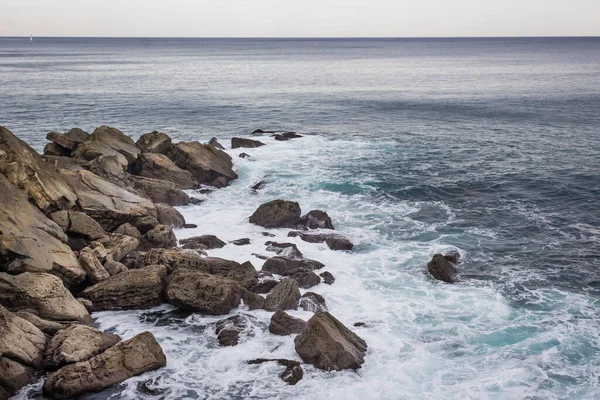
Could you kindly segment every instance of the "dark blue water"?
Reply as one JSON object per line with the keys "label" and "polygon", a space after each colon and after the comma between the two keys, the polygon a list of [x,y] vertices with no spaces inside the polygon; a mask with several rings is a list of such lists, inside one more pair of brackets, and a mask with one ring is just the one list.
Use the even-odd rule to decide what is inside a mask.
{"label": "dark blue water", "polygon": [[[328,208],[341,227],[358,242],[356,255],[327,259],[345,280],[329,293],[333,313],[347,319],[372,319],[377,329],[363,333],[372,348],[362,376],[332,378],[311,370],[306,383],[293,391],[253,386],[258,378],[239,366],[227,369],[248,377],[236,386],[214,386],[219,377],[169,375],[170,382],[187,382],[185,387],[261,398],[270,393],[280,397],[313,398],[323,384],[333,397],[361,390],[367,398],[591,398],[600,397],[600,314],[600,38],[282,40],[160,39],[23,39],[0,38],[0,122],[41,151],[49,130],[65,131],[75,125],[88,130],[107,123],[133,136],[159,129],[178,139],[228,138],[261,128],[294,130],[309,135],[306,139],[257,150],[262,159],[253,164],[239,161],[240,180],[203,209],[187,210],[188,218],[222,218],[223,204],[240,211],[240,221],[254,205],[237,202],[247,184],[268,174],[275,185],[251,203],[279,196],[293,197],[305,204]],[[453,247],[467,254],[461,270],[463,283],[451,287],[434,283],[422,271],[433,252]],[[198,358],[210,364],[216,356],[203,352]],[[196,370],[192,362],[177,368]],[[347,296],[349,288],[362,296]],[[320,251],[315,257],[333,257]]]}

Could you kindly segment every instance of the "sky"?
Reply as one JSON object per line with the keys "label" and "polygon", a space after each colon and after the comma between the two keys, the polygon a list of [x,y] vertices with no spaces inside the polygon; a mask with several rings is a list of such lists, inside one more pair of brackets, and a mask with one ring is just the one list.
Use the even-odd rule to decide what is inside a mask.
{"label": "sky", "polygon": [[82,36],[129,37],[442,37],[533,36],[600,36],[600,0],[333,0],[0,0],[0,36]]}

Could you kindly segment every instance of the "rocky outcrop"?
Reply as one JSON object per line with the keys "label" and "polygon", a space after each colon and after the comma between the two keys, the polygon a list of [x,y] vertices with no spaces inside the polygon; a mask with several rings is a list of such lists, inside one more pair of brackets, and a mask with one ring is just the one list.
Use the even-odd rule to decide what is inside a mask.
{"label": "rocky outcrop", "polygon": [[265,303],[265,309],[269,311],[297,309],[299,300],[301,296],[297,282],[290,278],[283,278],[268,294]]}
{"label": "rocky outcrop", "polygon": [[298,318],[293,317],[281,310],[277,310],[271,318],[269,328],[269,332],[273,334],[283,336],[300,333],[305,326],[306,326],[306,322]]}
{"label": "rocky outcrop", "polygon": [[335,250],[352,250],[353,246],[349,239],[337,234],[325,234],[307,233],[300,231],[293,231],[288,233],[288,237],[298,237],[302,240],[311,243],[321,243],[325,242],[330,249]]}
{"label": "rocky outcrop", "polygon": [[240,334],[246,329],[247,325],[247,321],[245,317],[240,315],[237,315],[218,321],[215,326],[215,331],[217,335],[217,338],[221,346],[236,346],[239,342]]}
{"label": "rocky outcrop", "polygon": [[309,229],[334,229],[331,218],[329,216],[326,212],[319,210],[312,210],[305,215],[300,218],[299,224]]}
{"label": "rocky outcrop", "polygon": [[232,149],[241,148],[254,148],[264,146],[265,144],[259,141],[250,139],[235,137],[231,139],[231,147]]}
{"label": "rocky outcrop", "polygon": [[182,214],[169,204],[162,203],[158,203],[155,205],[157,213],[157,217],[160,224],[171,226],[176,229],[186,227],[186,223],[185,219]]}
{"label": "rocky outcrop", "polygon": [[291,243],[281,243],[269,241],[264,244],[267,245],[266,251],[274,252],[283,257],[288,258],[299,259],[303,258],[303,255],[296,245]]}
{"label": "rocky outcrop", "polygon": [[165,267],[161,265],[154,265],[138,269],[125,271],[111,277],[101,282],[87,288],[81,292],[81,296],[91,300],[94,311],[114,310],[123,309],[143,309],[157,306],[162,303],[167,277],[167,271]]}
{"label": "rocky outcrop", "polygon": [[140,247],[142,250],[154,248],[173,248],[177,246],[177,239],[171,227],[164,225],[159,225],[154,228],[146,233],[142,238],[140,242]]}
{"label": "rocky outcrop", "polygon": [[334,370],[338,371],[346,369],[359,369],[364,362],[364,358],[367,348],[366,342],[347,328],[339,321],[327,312],[318,312],[308,321],[307,325],[294,340],[296,351],[305,363],[311,364],[320,369],[328,371]]}
{"label": "rocky outcrop", "polygon": [[155,153],[166,154],[169,150],[171,146],[172,140],[167,134],[155,131],[145,134],[140,137],[136,143],[137,147],[144,153]]}
{"label": "rocky outcrop", "polygon": [[263,265],[262,270],[265,271],[280,275],[290,274],[301,268],[313,271],[324,267],[324,264],[314,260],[306,259],[295,259],[277,256],[267,259]]}
{"label": "rocky outcrop", "polygon": [[112,156],[116,156],[120,164],[126,166],[134,162],[138,157],[140,150],[132,139],[117,129],[106,126],[101,126],[94,131],[87,140],[82,143],[73,151],[72,156],[81,159],[90,161],[97,157],[104,155]]}
{"label": "rocky outcrop", "polygon": [[436,254],[428,264],[428,270],[435,279],[443,281],[447,283],[456,283],[456,276],[457,271],[454,265],[449,261],[441,254]]}
{"label": "rocky outcrop", "polygon": [[268,362],[276,362],[281,365],[286,367],[285,371],[280,375],[281,379],[290,385],[294,385],[300,381],[303,377],[303,371],[298,361],[282,359],[257,359],[249,361],[248,360],[248,364],[260,364]]}
{"label": "rocky outcrop", "polygon": [[303,310],[315,313],[318,312],[322,312],[327,311],[326,302],[323,296],[319,294],[312,292],[305,292],[300,299],[299,305]]}
{"label": "rocky outcrop", "polygon": [[77,301],[65,287],[60,279],[54,275],[43,273],[31,273],[27,272],[15,276],[0,272],[0,304],[12,311],[26,310],[35,314],[44,319],[56,321],[76,321],[86,323],[91,322],[91,318],[83,305]]}
{"label": "rocky outcrop", "polygon": [[205,146],[198,142],[182,142],[171,146],[167,155],[178,167],[189,171],[200,184],[206,184],[214,186],[221,186],[224,180],[226,183],[238,177],[236,173],[232,171],[232,164],[231,159],[227,159],[228,155],[209,146]]}
{"label": "rocky outcrop", "polygon": [[81,325],[72,325],[54,335],[48,344],[44,353],[44,368],[54,370],[66,365],[88,360],[116,344],[122,339],[119,336],[111,333],[104,333],[92,327]]}
{"label": "rocky outcrop", "polygon": [[159,344],[150,332],[144,332],[130,339],[119,343],[111,347],[102,353],[88,360],[65,366],[47,377],[43,387],[44,393],[55,399],[61,399],[73,397],[89,392],[98,391],[126,380],[130,378],[166,366],[166,358]]}
{"label": "rocky outcrop", "polygon": [[133,174],[149,178],[159,179],[169,181],[175,184],[179,189],[193,189],[199,187],[199,184],[190,172],[180,168],[164,155],[157,153],[142,153],[130,169]]}
{"label": "rocky outcrop", "polygon": [[183,249],[212,249],[225,247],[226,243],[213,235],[203,235],[180,240],[179,242]]}
{"label": "rocky outcrop", "polygon": [[296,225],[300,218],[301,214],[301,209],[298,203],[284,200],[275,200],[261,205],[252,215],[248,222],[267,228],[291,227]]}
{"label": "rocky outcrop", "polygon": [[239,306],[241,299],[241,290],[239,286],[231,280],[197,271],[186,269],[178,269],[171,275],[166,291],[168,302],[177,306],[197,311],[211,315],[223,315],[228,313],[234,308]]}

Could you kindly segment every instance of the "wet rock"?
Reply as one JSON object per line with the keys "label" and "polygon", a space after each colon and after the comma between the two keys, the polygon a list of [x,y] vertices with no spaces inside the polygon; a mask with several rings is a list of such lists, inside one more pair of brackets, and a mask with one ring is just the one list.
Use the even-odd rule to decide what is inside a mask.
{"label": "wet rock", "polygon": [[277,285],[278,281],[274,279],[262,279],[257,283],[248,289],[254,293],[264,294],[268,293]]}
{"label": "wet rock", "polygon": [[247,319],[240,315],[237,315],[218,321],[215,326],[215,331],[217,335],[217,338],[221,346],[234,346],[238,344],[240,335],[246,328],[247,324]]}
{"label": "wet rock", "polygon": [[321,234],[307,233],[299,231],[292,231],[288,233],[288,237],[298,237],[302,240],[311,243],[321,243],[325,242],[331,250],[352,250],[353,246],[349,239],[337,234]]}
{"label": "wet rock", "polygon": [[245,305],[251,310],[264,309],[265,303],[265,298],[257,294],[246,289],[243,289],[241,293],[241,297]]}
{"label": "wet rock", "polygon": [[34,313],[44,319],[55,321],[75,321],[89,323],[91,318],[83,305],[77,301],[65,287],[60,279],[54,275],[43,273],[31,273],[27,272],[15,276],[0,272],[0,304],[13,312],[24,310]]}
{"label": "wet rock", "polygon": [[456,282],[455,276],[457,272],[456,268],[444,256],[440,254],[436,254],[428,264],[428,270],[435,279],[443,281],[448,283],[452,283]]}
{"label": "wet rock", "polygon": [[282,200],[275,200],[261,205],[253,214],[250,218],[248,222],[267,228],[292,227],[298,222],[301,214],[299,203]]}
{"label": "wet rock", "polygon": [[239,158],[250,158],[251,156],[249,154],[245,153],[240,153],[239,156]]}
{"label": "wet rock", "polygon": [[444,258],[451,263],[455,265],[456,265],[460,262],[461,258],[461,257],[460,253],[456,250],[452,250],[444,254]]}
{"label": "wet rock", "polygon": [[301,297],[299,305],[303,310],[315,313],[318,312],[322,312],[327,311],[326,302],[323,296],[313,292],[307,292]]}
{"label": "wet rock", "polygon": [[32,313],[25,311],[20,311],[13,313],[17,316],[26,320],[31,323],[47,335],[52,336],[57,332],[68,327],[68,325],[73,321],[69,321],[65,323],[47,320],[40,317]]}
{"label": "wet rock", "polygon": [[298,383],[303,377],[303,370],[300,365],[301,364],[297,361],[281,359],[257,359],[249,361],[248,360],[248,364],[261,364],[267,362],[276,362],[281,365],[286,367],[285,371],[280,375],[281,379],[290,385],[294,385]]}
{"label": "wet rock", "polygon": [[140,242],[140,246],[141,250],[144,250],[154,248],[173,248],[177,246],[177,239],[171,227],[164,225],[158,225],[153,229],[147,232],[142,238]]}
{"label": "wet rock", "polygon": [[218,142],[217,138],[213,137],[213,139],[212,137],[208,143],[208,145],[209,145],[217,149],[221,150],[225,150],[225,148]]}
{"label": "wet rock", "polygon": [[268,260],[269,258],[268,256],[260,255],[262,254],[252,253],[251,255],[259,259],[264,260]]}
{"label": "wet rock", "polygon": [[269,241],[264,244],[267,245],[266,251],[274,252],[281,256],[286,258],[290,258],[301,259],[303,255],[295,244],[289,243],[281,243]]}
{"label": "wet rock", "polygon": [[90,249],[85,249],[81,251],[79,258],[80,263],[86,272],[89,281],[94,284],[109,278],[110,275],[93,253]]}
{"label": "wet rock", "polygon": [[94,131],[87,140],[80,144],[72,153],[73,157],[90,161],[97,157],[104,155],[115,156],[118,158],[120,164],[126,166],[136,160],[140,152],[140,150],[132,139],[117,129],[106,126],[101,126]]}
{"label": "wet rock", "polygon": [[251,189],[255,190],[256,191],[262,189],[268,183],[266,182],[261,180],[252,186]]}
{"label": "wet rock", "polygon": [[250,134],[254,135],[258,135],[258,136],[266,134],[276,133],[275,131],[269,130],[257,129]]}
{"label": "wet rock", "polygon": [[298,269],[282,274],[283,275],[291,278],[298,282],[299,287],[305,289],[311,288],[319,284],[321,281],[320,277],[313,272],[312,270],[304,268],[298,268]]}
{"label": "wet rock", "polygon": [[274,237],[277,235],[267,232],[261,232],[262,235],[266,237]]}
{"label": "wet rock", "polygon": [[172,141],[170,137],[167,134],[155,131],[145,134],[140,137],[136,143],[137,147],[144,153],[155,153],[166,154],[171,147]]}
{"label": "wet rock", "polygon": [[[139,240],[143,237],[141,233],[136,227],[129,223],[123,223],[125,224],[120,225],[113,233],[121,235],[128,236],[135,238]],[[160,223],[160,219],[159,217],[159,221]],[[158,206],[157,209],[158,211]]]}
{"label": "wet rock", "polygon": [[164,180],[172,182],[180,189],[192,189],[198,187],[199,184],[190,172],[180,168],[163,154],[155,153],[142,153],[131,167],[131,173],[144,177]]}
{"label": "wet rock", "polygon": [[283,278],[268,294],[265,303],[265,309],[269,311],[297,309],[299,300],[301,296],[297,282],[290,278]]}
{"label": "wet rock", "polygon": [[362,322],[358,322],[352,325],[355,327],[366,327],[366,323]]}
{"label": "wet rock", "polygon": [[235,137],[231,139],[231,147],[232,149],[241,148],[254,148],[264,146],[265,144],[259,141],[250,139]]}
{"label": "wet rock", "polygon": [[161,265],[153,265],[139,269],[124,271],[86,289],[81,292],[81,296],[92,301],[93,311],[115,310],[124,309],[149,308],[157,306],[162,303],[167,277],[167,271],[165,267]]}
{"label": "wet rock", "polygon": [[314,260],[306,259],[294,259],[278,256],[268,259],[263,265],[262,270],[280,275],[284,275],[292,272],[301,268],[307,269],[313,271],[324,267],[324,264]]}
{"label": "wet rock", "polygon": [[196,224],[186,224],[188,223],[184,224],[183,228],[188,229],[194,229],[198,227]]}
{"label": "wet rock", "polygon": [[306,322],[298,318],[293,317],[281,310],[277,310],[271,318],[269,328],[270,333],[283,336],[300,333],[305,326],[306,326]]}
{"label": "wet rock", "polygon": [[335,282],[335,278],[334,277],[330,272],[326,271],[318,275],[321,276],[323,278],[323,282],[326,284],[330,285],[334,283]]}
{"label": "wet rock", "polygon": [[98,391],[144,373],[164,367],[166,363],[166,358],[159,344],[150,332],[144,332],[130,339],[119,343],[100,354],[88,360],[66,366],[48,376],[43,387],[44,394],[56,399],[61,399],[73,397],[92,391]]}
{"label": "wet rock", "polygon": [[55,334],[48,344],[44,353],[44,369],[55,370],[65,365],[88,360],[116,344],[121,340],[120,336],[109,333],[104,333],[92,327],[81,325],[73,325]]}
{"label": "wet rock", "polygon": [[166,292],[169,303],[180,307],[190,309],[211,315],[223,315],[228,313],[234,308],[239,306],[241,298],[241,288],[229,279],[187,269],[178,269],[170,277]]}
{"label": "wet rock", "polygon": [[222,248],[227,244],[213,235],[203,235],[181,240],[180,243],[184,249],[198,249],[196,248],[205,249],[209,249]]}
{"label": "wet rock", "polygon": [[364,362],[364,358],[367,348],[367,343],[357,335],[348,329],[339,321],[327,312],[317,312],[308,322],[306,327],[302,331],[294,340],[296,351],[305,363],[311,364],[320,369],[328,371],[334,370],[338,371],[346,369],[359,369]]}
{"label": "wet rock", "polygon": [[142,267],[148,265],[165,265],[169,274],[180,268],[184,268],[206,272],[208,271],[205,259],[195,252],[176,249],[152,249],[147,252],[139,255],[136,261],[136,267]]}
{"label": "wet rock", "polygon": [[137,390],[142,394],[148,396],[159,396],[167,392],[167,388],[156,387],[154,380],[150,379],[143,382],[139,382]]}
{"label": "wet rock", "polygon": [[249,238],[241,238],[243,239],[239,239],[229,242],[237,246],[251,245],[251,242]]}
{"label": "wet rock", "polygon": [[188,228],[192,224],[186,224],[185,219],[182,214],[169,204],[161,203],[156,204],[157,217],[160,224],[165,225],[171,226],[176,229],[185,227]]}
{"label": "wet rock", "polygon": [[285,141],[297,138],[301,138],[303,136],[298,134],[297,134],[294,132],[285,132],[281,134],[276,134],[274,135],[274,139],[278,141]]}
{"label": "wet rock", "polygon": [[331,218],[329,216],[326,212],[319,210],[313,210],[301,217],[299,224],[309,229],[334,229]]}
{"label": "wet rock", "polygon": [[188,205],[190,202],[190,197],[174,183],[166,180],[149,178],[139,176],[129,175],[128,178],[128,183],[132,188],[143,196],[155,203],[164,203],[173,206],[179,206]]}
{"label": "wet rock", "polygon": [[215,151],[209,147],[208,148],[198,142],[181,142],[175,145],[172,145],[167,155],[177,166],[190,172],[200,184],[211,184],[220,177],[224,178],[226,182],[237,178],[237,174],[232,169],[232,163],[227,154],[223,152]]}

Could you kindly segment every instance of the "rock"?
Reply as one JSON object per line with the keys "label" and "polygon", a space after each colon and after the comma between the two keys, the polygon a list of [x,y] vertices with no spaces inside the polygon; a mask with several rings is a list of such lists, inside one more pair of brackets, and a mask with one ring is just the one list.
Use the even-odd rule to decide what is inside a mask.
{"label": "rock", "polygon": [[46,137],[46,139],[54,143],[70,153],[70,151],[74,150],[81,142],[72,140],[67,137],[67,136],[57,132],[49,132]]}
{"label": "rock", "polygon": [[194,229],[198,227],[196,224],[186,224],[188,223],[184,224],[183,228],[188,229]]}
{"label": "rock", "polygon": [[333,224],[331,219],[326,212],[319,210],[313,210],[301,217],[299,224],[304,226],[309,229],[329,229],[333,230],[334,228]]}
{"label": "rock", "polygon": [[128,182],[134,190],[138,192],[143,196],[155,203],[164,203],[173,206],[179,206],[188,205],[190,202],[190,197],[174,183],[169,181],[130,175],[128,177]]}
{"label": "rock", "polygon": [[265,144],[259,141],[250,139],[235,137],[231,139],[231,147],[232,149],[241,148],[254,148],[264,146]]}
{"label": "rock", "polygon": [[251,189],[256,191],[262,189],[268,183],[262,180],[252,186]]}
{"label": "rock", "polygon": [[269,130],[257,129],[250,134],[255,135],[262,135],[267,134],[276,133],[275,131]]}
{"label": "rock", "polygon": [[205,314],[214,315],[223,315],[228,313],[234,308],[239,306],[241,298],[240,294],[241,290],[239,286],[230,280],[225,278],[187,269],[178,269],[171,276],[167,288],[166,294],[169,303],[177,306],[198,311]]}
{"label": "rock", "polygon": [[57,332],[68,327],[67,323],[62,323],[54,321],[47,320],[41,318],[36,315],[26,311],[19,311],[13,314],[17,316],[26,320],[31,323],[47,335],[52,336]]}
{"label": "rock", "polygon": [[64,211],[58,211],[53,213],[49,215],[50,219],[60,226],[61,229],[66,233],[69,228],[70,224],[70,220],[69,213],[70,212],[62,210]]}
{"label": "rock", "polygon": [[128,271],[128,268],[123,264],[119,262],[114,261],[110,259],[106,261],[104,265],[104,269],[112,276],[116,275],[123,272]]}
{"label": "rock", "polygon": [[249,288],[250,292],[256,293],[265,294],[269,292],[277,285],[278,281],[274,279],[261,279],[258,283]]}
{"label": "rock", "polygon": [[55,334],[48,344],[44,353],[44,368],[54,370],[66,365],[88,360],[93,357],[103,352],[110,347],[120,342],[121,338],[117,335],[109,333],[104,333],[92,327],[81,325],[73,325]]}
{"label": "rock", "polygon": [[93,219],[84,213],[73,211],[69,211],[69,220],[70,222],[67,231],[69,233],[81,236],[89,240],[95,240],[103,237],[107,235],[107,234],[97,222]]}
{"label": "rock", "polygon": [[238,344],[240,335],[246,328],[247,324],[246,318],[240,315],[237,315],[218,321],[215,326],[215,331],[217,335],[217,338],[221,346],[234,346]]}
{"label": "rock", "polygon": [[156,387],[156,382],[152,379],[150,379],[143,382],[139,382],[137,390],[142,394],[148,396],[158,396],[165,393],[168,390],[165,388]]}
{"label": "rock", "polygon": [[444,254],[444,258],[451,263],[455,265],[456,265],[460,262],[461,258],[461,257],[460,253],[456,250],[453,250],[449,252]]}
{"label": "rock", "polygon": [[313,272],[312,270],[304,268],[298,268],[298,269],[282,274],[283,276],[287,276],[293,279],[298,283],[299,287],[306,289],[311,288],[319,284],[321,281],[320,277]]}
{"label": "rock", "polygon": [[130,339],[119,343],[100,354],[88,360],[66,366],[57,371],[52,373],[47,377],[43,387],[44,394],[56,399],[63,399],[77,396],[87,392],[98,391],[126,380],[130,378],[166,366],[166,358],[159,344],[150,332],[144,332]]}
{"label": "rock", "polygon": [[275,200],[261,205],[253,214],[250,218],[248,222],[267,228],[271,228],[290,227],[295,225],[298,221],[301,214],[299,203],[282,200]]}
{"label": "rock", "polygon": [[264,244],[267,245],[266,251],[274,252],[283,257],[299,259],[303,258],[303,255],[295,244],[289,243],[281,243],[269,241]]}
{"label": "rock", "polygon": [[301,297],[299,305],[303,310],[315,313],[318,312],[322,312],[327,311],[326,302],[323,296],[313,292],[307,292]]}
{"label": "rock", "polygon": [[239,158],[250,158],[251,156],[246,153],[240,153],[239,156]]}
{"label": "rock", "polygon": [[266,237],[274,237],[277,235],[267,232],[261,232],[262,235]]}
{"label": "rock", "polygon": [[358,322],[352,325],[355,327],[366,327],[366,323],[362,322]]}
{"label": "rock", "polygon": [[[46,214],[61,210],[69,210],[76,204],[77,197],[70,187],[60,177],[55,167],[47,162],[32,148],[24,142],[17,138],[14,134],[4,127],[0,127],[0,150],[4,155],[0,160],[0,173],[11,183],[20,189],[24,190],[29,201],[36,206]],[[8,189],[2,188],[3,192]]]}
{"label": "rock", "polygon": [[104,241],[104,246],[107,250],[107,254],[106,258],[114,261],[119,262],[125,258],[129,254],[138,248],[140,244],[139,240],[133,237],[123,235],[113,234],[110,238]]}
{"label": "rock", "polygon": [[141,249],[162,248],[172,248],[177,246],[177,239],[171,227],[164,225],[158,225],[153,229],[147,232],[142,238],[140,245]]}
{"label": "rock", "polygon": [[334,277],[330,272],[326,271],[318,275],[321,276],[323,278],[323,282],[326,284],[330,285],[334,283],[335,282],[335,278]]}
{"label": "rock", "polygon": [[296,309],[300,298],[300,293],[298,283],[294,280],[290,278],[283,278],[268,294],[265,303],[265,309],[269,311]]}
{"label": "rock", "polygon": [[92,312],[93,310],[93,304],[91,301],[91,300],[79,297],[76,300],[82,304],[86,309],[88,312]]}
{"label": "rock", "polygon": [[241,293],[241,297],[244,303],[251,310],[264,309],[265,303],[265,298],[246,289],[243,289]]}
{"label": "rock", "polygon": [[205,249],[209,249],[222,248],[227,244],[213,235],[203,235],[180,240],[180,245],[185,249],[192,249],[203,248],[198,246],[204,246]]}
{"label": "rock", "polygon": [[136,265],[140,266],[153,265],[165,265],[169,274],[180,268],[185,268],[207,272],[206,261],[198,253],[189,251],[183,251],[179,249],[152,249],[149,251],[138,256]]}
{"label": "rock", "polygon": [[180,168],[164,155],[157,153],[142,153],[131,167],[131,173],[144,177],[165,180],[172,182],[180,189],[192,189],[197,188],[199,184],[190,172]]}
{"label": "rock", "polygon": [[66,157],[70,156],[71,152],[71,151],[60,146],[55,143],[47,143],[43,149],[43,153],[44,155],[61,157]]}
{"label": "rock", "polygon": [[77,127],[74,127],[66,133],[65,132],[64,137],[68,139],[78,143],[82,143],[89,138],[90,134],[83,130]]}
{"label": "rock", "polygon": [[162,301],[167,278],[167,271],[165,267],[161,265],[153,265],[138,269],[124,271],[86,289],[81,292],[81,296],[91,300],[94,311],[114,310],[125,309],[134,309],[138,308],[142,309],[154,307],[160,305]]}
{"label": "rock", "polygon": [[165,225],[171,226],[176,229],[186,227],[188,227],[186,223],[185,219],[182,214],[169,204],[159,203],[154,206],[156,206],[157,215],[159,223]]}
{"label": "rock", "polygon": [[156,210],[153,203],[148,199],[141,197],[103,179],[92,173],[84,170],[74,171],[61,170],[60,173],[77,194],[79,207],[84,212],[99,223],[104,230],[111,232],[124,223],[128,222],[137,227],[140,231],[145,232],[158,224],[156,217]]}
{"label": "rock", "polygon": [[172,142],[171,138],[167,134],[155,131],[143,135],[137,140],[136,144],[141,151],[145,153],[155,153],[166,154],[169,150],[171,146]]}
{"label": "rock", "polygon": [[42,331],[29,322],[17,316],[0,305],[0,353],[1,359],[9,359],[20,364],[37,369],[42,367],[43,354],[46,344],[46,338]]}
{"label": "rock", "polygon": [[251,242],[249,238],[241,238],[243,239],[239,239],[229,242],[237,246],[251,245]]}
{"label": "rock", "polygon": [[287,132],[280,134],[276,134],[274,135],[274,139],[278,141],[286,141],[291,139],[300,138],[303,136],[298,134],[297,134],[294,132]]}
{"label": "rock", "polygon": [[292,334],[296,334],[300,333],[302,329],[306,326],[306,322],[298,318],[293,317],[281,310],[277,310],[271,318],[269,328],[269,332],[273,334],[284,336]]}
{"label": "rock", "polygon": [[20,389],[28,384],[35,376],[36,372],[33,368],[23,365],[18,362],[14,361],[9,358],[0,357],[0,399],[7,400],[17,393]]}
{"label": "rock", "polygon": [[251,255],[257,258],[262,260],[266,260],[270,258],[268,256],[260,255],[262,254],[252,253]]}
{"label": "rock", "polygon": [[298,237],[302,240],[311,243],[321,243],[325,242],[331,250],[352,250],[353,246],[349,239],[337,234],[322,234],[306,233],[299,231],[292,231],[288,233],[288,237]]}
{"label": "rock", "polygon": [[308,322],[306,327],[302,331],[294,340],[296,351],[305,363],[312,364],[316,367],[328,371],[334,370],[338,371],[346,369],[359,369],[364,362],[364,358],[367,348],[366,342],[347,328],[339,321],[327,312],[317,312]]}
{"label": "rock", "polygon": [[109,278],[110,275],[93,253],[89,250],[85,249],[81,251],[79,259],[80,263],[87,274],[88,280],[92,283],[97,283]]}
{"label": "rock", "polygon": [[267,362],[276,362],[281,365],[286,367],[285,371],[280,375],[280,378],[287,383],[291,385],[294,385],[303,378],[303,371],[298,361],[289,360],[281,359],[256,359],[254,360],[248,361],[248,364],[261,364]]}
{"label": "rock", "polygon": [[199,183],[204,184],[211,184],[217,179],[222,177],[228,182],[238,177],[236,173],[232,171],[232,165],[231,160],[227,160],[226,153],[222,153],[217,153],[198,142],[181,142],[172,146],[167,155],[177,166],[190,172]]}
{"label": "rock", "polygon": [[225,149],[218,141],[214,136],[208,143],[208,145],[215,147],[216,149],[225,150]]}
{"label": "rock", "polygon": [[200,199],[192,197],[190,199],[190,204],[194,205],[198,205],[202,204],[205,200]]}
{"label": "rock", "polygon": [[79,145],[72,153],[73,157],[90,161],[97,157],[104,155],[116,156],[121,164],[125,166],[134,162],[138,157],[140,150],[132,139],[117,129],[105,126],[101,126],[92,133],[89,138]]}
{"label": "rock", "polygon": [[277,256],[268,259],[263,265],[262,270],[274,273],[280,275],[285,275],[293,272],[301,268],[307,269],[312,271],[318,269],[323,268],[324,264],[314,260],[304,259],[294,259]]}
{"label": "rock", "polygon": [[457,272],[456,268],[444,256],[440,254],[436,254],[428,264],[428,270],[435,279],[443,281],[449,283],[455,283],[456,281],[455,276]]}
{"label": "rock", "polygon": [[[139,240],[143,237],[141,233],[136,227],[129,223],[125,223],[121,225],[113,232],[113,233],[121,235],[128,236],[135,238]],[[160,211],[159,213],[159,223],[160,221]],[[158,204],[157,206],[157,212],[158,210]]]}
{"label": "rock", "polygon": [[122,164],[117,156],[105,155],[97,157],[88,163],[87,169],[95,174],[108,180],[116,184],[121,181],[126,177],[126,165]]}
{"label": "rock", "polygon": [[91,318],[83,305],[77,301],[65,287],[60,279],[54,275],[43,273],[31,273],[27,272],[14,276],[4,273],[0,273],[0,304],[13,312],[24,310],[34,313],[44,319],[55,321],[76,321],[84,323],[91,323]]}

